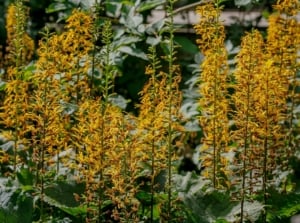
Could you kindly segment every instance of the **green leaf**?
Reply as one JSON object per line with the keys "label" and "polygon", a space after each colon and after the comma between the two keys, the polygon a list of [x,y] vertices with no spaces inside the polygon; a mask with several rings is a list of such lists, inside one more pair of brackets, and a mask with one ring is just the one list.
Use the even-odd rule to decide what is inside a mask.
{"label": "green leaf", "polygon": [[115,46],[116,47],[127,45],[133,44],[141,41],[142,39],[140,37],[134,36],[125,36],[123,34],[121,38],[117,40],[113,43]]}
{"label": "green leaf", "polygon": [[22,168],[21,170],[17,172],[17,178],[20,183],[25,186],[28,185],[33,185],[34,176],[33,175],[29,170],[28,168]]}
{"label": "green leaf", "polygon": [[182,47],[180,49],[186,52],[191,54],[195,54],[199,52],[197,45],[191,41],[191,40],[186,37],[183,37],[177,36],[173,39]]}
{"label": "green leaf", "polygon": [[74,194],[82,194],[84,191],[85,185],[83,184],[79,184],[75,182],[71,182],[59,181],[57,182],[51,182],[51,186],[50,184],[46,189],[45,187],[45,194],[48,198],[49,204],[51,204],[55,206],[60,207],[62,206],[67,208],[70,207],[74,208],[79,206],[79,202],[75,200]]}
{"label": "green leaf", "polygon": [[73,114],[74,112],[78,110],[78,106],[75,104],[62,101],[60,101],[60,103],[63,109],[63,113],[69,115]]}
{"label": "green leaf", "polygon": [[[85,9],[90,9],[96,4],[96,0],[80,0],[80,5]],[[79,1],[77,0],[71,0],[75,3]]]}
{"label": "green leaf", "polygon": [[143,12],[144,11],[153,9],[157,7],[158,6],[165,4],[166,0],[147,0],[149,1],[145,1],[140,4],[137,8],[138,13],[139,12]]}
{"label": "green leaf", "polygon": [[109,103],[110,102],[114,105],[124,110],[124,108],[125,110],[128,102],[122,95],[116,94],[112,94],[114,95],[110,95],[108,99]]}
{"label": "green leaf", "polygon": [[272,206],[268,207],[267,212],[267,216],[268,222],[280,222],[276,220],[282,219],[281,223],[284,220],[288,221],[290,217],[300,212],[300,194],[298,193],[292,193],[284,194],[280,193],[274,189],[273,189],[268,192],[273,195],[268,199],[268,203],[272,204]]}
{"label": "green leaf", "polygon": [[170,49],[170,45],[166,39],[165,41],[161,41],[160,43],[160,47],[161,47],[165,55],[170,55],[170,51],[171,53]]}
{"label": "green leaf", "polygon": [[219,219],[214,223],[229,223],[227,220],[223,219]]}
{"label": "green leaf", "polygon": [[152,46],[158,45],[161,41],[161,36],[157,36],[159,37],[147,37],[146,42],[148,44]]}
{"label": "green leaf", "polygon": [[11,152],[13,149],[14,145],[14,141],[6,141],[5,143],[0,146],[1,149],[6,152]]}
{"label": "green leaf", "polygon": [[22,78],[24,81],[28,81],[31,80],[31,79],[33,76],[35,70],[35,66],[34,64],[30,64],[30,65],[26,67],[23,71]]}
{"label": "green leaf", "polygon": [[[264,205],[257,201],[249,202],[251,201],[245,201],[244,204],[244,219],[249,221],[252,222],[256,222],[259,218],[261,215],[264,208]],[[226,214],[224,218],[230,222],[234,222],[236,220],[236,216],[239,216],[241,212],[241,205],[239,202],[235,207],[234,206],[230,212],[231,213]]]}
{"label": "green leaf", "polygon": [[158,20],[158,21],[148,25],[146,28],[146,33],[150,35],[157,35],[162,29],[165,23],[165,19],[162,19]]}
{"label": "green leaf", "polygon": [[13,186],[11,185],[5,184],[5,180],[0,183],[2,184],[0,188],[0,222],[11,223],[21,222],[24,223],[30,223],[32,222],[33,210],[33,198],[27,193],[23,193],[23,191],[19,189],[18,185]]}
{"label": "green leaf", "polygon": [[106,4],[106,12],[108,16],[113,17],[118,17],[120,15],[122,7],[122,3],[118,2],[107,1]]}
{"label": "green leaf", "polygon": [[123,46],[119,48],[119,51],[127,54],[132,56],[140,58],[144,60],[148,60],[147,56],[142,50],[127,46]]}
{"label": "green leaf", "polygon": [[134,29],[135,29],[140,25],[142,24],[143,20],[143,19],[142,15],[136,15],[134,16],[128,16],[126,20],[125,21],[124,25],[127,27]]}
{"label": "green leaf", "polygon": [[143,205],[150,206],[151,204],[151,193],[144,191],[140,191],[136,193],[136,197]]}
{"label": "green leaf", "polygon": [[50,205],[58,208],[68,214],[75,217],[80,216],[86,215],[87,211],[87,208],[83,206],[70,207],[62,204],[54,199],[46,195],[44,197],[44,201]]}
{"label": "green leaf", "polygon": [[160,204],[157,204],[153,206],[153,218],[154,220],[158,220],[160,218],[161,212]]}
{"label": "green leaf", "polygon": [[52,13],[62,11],[68,9],[68,8],[67,4],[55,2],[53,3],[51,3],[48,7],[47,9],[46,7],[46,13]]}
{"label": "green leaf", "polygon": [[6,87],[6,82],[2,80],[0,80],[0,91],[4,91]]}
{"label": "green leaf", "polygon": [[251,0],[236,0],[234,1],[236,6],[245,6],[251,4]]}

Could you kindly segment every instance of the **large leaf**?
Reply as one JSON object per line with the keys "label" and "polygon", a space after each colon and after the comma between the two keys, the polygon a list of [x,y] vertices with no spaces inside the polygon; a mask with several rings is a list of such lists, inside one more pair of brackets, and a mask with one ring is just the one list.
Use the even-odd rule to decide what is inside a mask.
{"label": "large leaf", "polygon": [[122,7],[122,3],[121,2],[107,1],[105,5],[106,5],[106,12],[108,16],[113,17],[118,17],[120,15]]}
{"label": "large leaf", "polygon": [[269,204],[273,204],[267,208],[267,218],[268,222],[274,223],[279,222],[289,221],[290,218],[294,215],[298,213],[300,213],[300,194],[298,193],[293,193],[283,194],[273,189],[268,192],[273,195],[267,200]]}
{"label": "large leaf", "polygon": [[251,4],[251,0],[236,0],[234,1],[236,6],[245,6]]}
{"label": "large leaf", "polygon": [[84,191],[85,185],[74,182],[71,182],[59,181],[57,182],[51,182],[51,185],[47,186],[45,189],[45,194],[48,198],[49,204],[59,207],[66,207],[75,208],[79,206],[79,202],[77,201],[76,200],[74,194],[82,194]]}
{"label": "large leaf", "polygon": [[[252,202],[246,201],[244,203],[244,219],[249,221],[250,222],[256,222],[259,218],[260,217],[264,207],[265,206],[260,203],[261,202],[255,201]],[[226,214],[224,218],[230,222],[236,222],[237,218],[237,216],[240,216],[241,210],[241,204],[239,203],[234,207],[233,207],[229,214]]]}
{"label": "large leaf", "polygon": [[137,7],[137,11],[139,12],[143,12],[144,11],[153,9],[157,7],[158,6],[162,5],[167,1],[165,0],[147,0],[143,2]]}
{"label": "large leaf", "polygon": [[60,209],[61,210],[70,215],[75,217],[82,216],[86,215],[87,211],[87,208],[83,206],[71,207],[67,206],[62,204],[56,200],[48,196],[44,196],[44,201],[50,205]]}
{"label": "large leaf", "polygon": [[[229,193],[225,191],[220,191],[214,190],[209,187],[208,181],[200,177],[193,173],[188,172],[185,176],[177,175],[173,178],[176,183],[176,187],[179,192],[179,195],[183,200],[186,206],[191,209],[192,213],[197,219],[197,223],[209,223],[217,221],[222,219],[227,220],[233,216],[236,212],[235,208],[238,204],[238,202],[234,202],[232,201]],[[247,213],[254,215],[253,218],[256,218],[256,212],[248,205]]]}
{"label": "large leaf", "polygon": [[146,55],[142,50],[135,48],[127,46],[123,46],[119,48],[120,51],[126,54],[136,57],[140,58],[144,60],[148,60],[147,56]]}
{"label": "large leaf", "polygon": [[9,180],[1,180],[0,183],[0,222],[7,223],[14,223],[18,222],[27,223],[32,223],[33,207],[33,199],[30,195],[19,188],[18,182],[9,183]]}
{"label": "large leaf", "polygon": [[174,38],[176,39],[175,40],[181,47],[180,49],[188,53],[192,54],[196,54],[199,50],[196,44],[186,37],[178,36]]}
{"label": "large leaf", "polygon": [[112,94],[114,95],[110,95],[108,99],[108,101],[109,101],[114,105],[124,110],[125,108],[126,110],[126,107],[128,102],[129,101],[125,99],[122,95],[118,94]]}
{"label": "large leaf", "polygon": [[29,185],[33,185],[34,179],[34,177],[31,171],[27,168],[22,168],[21,170],[17,172],[17,176],[19,183],[20,183],[25,186]]}

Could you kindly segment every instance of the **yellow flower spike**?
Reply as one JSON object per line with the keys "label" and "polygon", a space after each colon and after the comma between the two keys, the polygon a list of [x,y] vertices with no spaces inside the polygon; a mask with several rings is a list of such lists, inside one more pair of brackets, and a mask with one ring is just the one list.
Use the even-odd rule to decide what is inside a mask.
{"label": "yellow flower spike", "polygon": [[297,15],[300,11],[300,4],[299,0],[277,0],[276,4],[272,7],[275,9],[279,11],[279,13],[285,14],[289,16],[293,16]]}
{"label": "yellow flower spike", "polygon": [[203,145],[201,149],[203,163],[206,165],[211,163],[207,169],[207,174],[210,173],[210,178],[215,188],[218,188],[227,185],[219,185],[218,182],[221,182],[217,178],[222,175],[221,168],[227,168],[220,161],[223,153],[229,151],[228,144],[229,135],[228,130],[228,119],[227,115],[228,109],[228,102],[226,98],[227,94],[227,81],[229,69],[227,62],[227,54],[224,43],[225,37],[224,27],[219,20],[221,9],[220,7],[216,7],[212,2],[198,7],[196,11],[200,16],[200,22],[194,27],[198,36],[197,43],[200,49],[203,53],[205,57],[201,66],[200,89],[201,98],[199,102],[201,113],[199,120],[204,133]]}
{"label": "yellow flower spike", "polygon": [[282,112],[277,114],[278,118],[279,119],[289,123],[284,130],[286,135],[287,145],[285,149],[277,152],[284,159],[288,159],[285,155],[295,152],[295,144],[293,141],[293,135],[298,131],[297,127],[292,123],[295,116],[294,111],[295,106],[299,103],[299,93],[297,93],[296,89],[299,85],[299,81],[297,78],[297,69],[299,72],[299,60],[300,38],[300,25],[295,17],[300,11],[300,2],[297,0],[278,0],[274,7],[274,9],[278,10],[278,13],[275,13],[269,17],[269,23],[267,41],[267,52],[269,57],[273,59],[274,62],[272,67],[271,67],[275,77],[279,81],[276,92],[281,93],[283,99],[284,99],[290,103],[282,105],[282,102],[278,102],[278,106],[282,106],[285,111],[284,114]]}
{"label": "yellow flower spike", "polygon": [[27,8],[23,4],[23,0],[17,0],[16,3],[9,5],[7,13],[6,27],[7,33],[7,42],[6,55],[5,62],[6,66],[14,66],[18,67],[24,65],[30,61],[33,55],[34,51],[34,42],[30,36],[25,32],[25,28],[27,20],[27,14],[28,16]]}
{"label": "yellow flower spike", "polygon": [[[284,141],[282,133],[281,124],[286,108],[287,91],[284,86],[287,86],[284,75],[278,72],[278,58],[275,53],[276,51],[281,52],[283,45],[280,46],[268,41],[266,45],[262,36],[256,29],[245,35],[242,40],[241,49],[237,56],[237,67],[234,75],[237,82],[235,87],[236,91],[232,97],[236,110],[234,117],[235,124],[237,129],[232,135],[232,140],[237,142],[237,150],[240,154],[235,162],[242,166],[237,173],[240,177],[241,190],[239,196],[241,200],[241,212],[243,212],[244,202],[249,196],[262,190],[265,195],[268,186],[273,181],[269,179],[269,174],[283,165],[280,162],[280,157],[274,158],[275,154],[280,155],[283,147],[278,143]],[[243,213],[240,220],[243,221]],[[284,71],[283,65],[281,71]],[[277,49],[273,46],[279,47]],[[267,198],[265,197],[265,204]]]}
{"label": "yellow flower spike", "polygon": [[[151,178],[154,179],[161,170],[167,170],[170,174],[171,162],[177,157],[173,154],[173,150],[170,146],[170,138],[169,138],[171,131],[180,130],[179,123],[175,120],[179,120],[178,108],[181,102],[181,96],[178,87],[180,80],[180,72],[178,66],[174,65],[169,67],[169,72],[173,73],[171,78],[168,73],[161,71],[161,67],[159,59],[157,57],[155,46],[150,46],[149,51],[150,64],[146,69],[146,74],[150,76],[148,81],[144,86],[140,93],[141,99],[141,104],[139,105],[138,128],[139,142],[140,140],[141,146],[142,159],[141,166],[144,162],[151,167]],[[151,186],[151,196],[154,196],[156,185],[152,181]],[[170,189],[166,186],[166,190]]]}
{"label": "yellow flower spike", "polygon": [[203,53],[205,55],[209,50],[213,49],[222,48],[224,44],[225,36],[224,26],[220,23],[219,18],[221,12],[221,8],[219,7],[215,7],[214,3],[210,3],[200,6],[196,9],[196,13],[201,16],[200,22],[194,27],[196,31],[196,32],[199,36],[197,40],[196,41],[200,49]]}

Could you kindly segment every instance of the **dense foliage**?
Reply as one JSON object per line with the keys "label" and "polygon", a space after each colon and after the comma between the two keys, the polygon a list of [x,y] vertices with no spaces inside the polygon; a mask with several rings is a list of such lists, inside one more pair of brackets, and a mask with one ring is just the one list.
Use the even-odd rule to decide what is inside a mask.
{"label": "dense foliage", "polygon": [[[268,20],[268,27],[264,30],[247,27],[240,41],[225,34],[232,29],[224,26],[220,16],[225,7],[233,7],[232,3],[220,0],[197,2],[195,11],[199,16],[199,23],[193,27],[196,33],[196,40],[192,41],[176,32],[180,28],[174,21],[175,12],[181,11],[182,3],[174,0],[158,1],[75,1],[59,0],[42,2],[47,6],[46,13],[39,22],[35,21],[31,10],[36,1],[15,0],[5,2],[5,34],[2,42],[0,93],[0,222],[168,222],[206,223],[211,222],[286,222],[300,211],[299,180],[300,176],[299,131],[300,24],[298,20],[300,5],[299,0],[277,0],[264,15]],[[239,0],[234,3],[245,10],[267,6],[268,1],[260,5],[257,1]],[[157,6],[165,10],[166,17],[147,25],[147,18]],[[190,2],[195,8],[195,1]]]}

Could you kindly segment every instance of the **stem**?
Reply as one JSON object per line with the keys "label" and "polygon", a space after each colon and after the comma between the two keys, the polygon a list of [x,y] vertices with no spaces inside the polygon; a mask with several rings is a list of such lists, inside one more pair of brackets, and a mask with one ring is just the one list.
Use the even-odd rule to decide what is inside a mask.
{"label": "stem", "polygon": [[168,67],[169,75],[168,73],[167,94],[169,99],[168,104],[168,125],[167,132],[168,136],[167,140],[168,154],[168,159],[167,163],[168,169],[168,202],[167,211],[168,221],[171,221],[171,191],[172,181],[171,183],[172,173],[172,142],[172,109],[173,93],[172,89],[173,75],[173,58],[175,53],[174,48],[174,30],[173,23],[174,25],[173,16],[173,10],[174,12],[173,5],[174,1],[173,0],[169,0],[170,26],[170,39],[169,43],[170,51],[170,55],[168,56],[169,68]]}
{"label": "stem", "polygon": [[41,207],[40,212],[41,216],[41,220],[44,221],[44,200],[43,202],[44,196],[44,175],[45,167],[44,167],[46,143],[46,130],[48,121],[48,117],[46,116],[47,112],[47,101],[48,83],[47,78],[45,78],[44,81],[43,104],[43,112],[42,117],[43,121],[42,132],[41,154],[41,158],[40,162],[41,168]]}
{"label": "stem", "polygon": [[[266,88],[266,108],[265,132],[264,145],[263,172],[263,185],[264,203],[267,208],[266,204],[267,202],[267,171],[268,153],[268,145],[269,127],[268,123],[269,113],[269,78],[267,75]],[[263,222],[267,222],[266,216],[266,212],[264,212],[263,217]]]}
{"label": "stem", "polygon": [[[247,167],[246,159],[248,151],[248,137],[249,131],[248,133],[249,123],[250,103],[251,83],[250,85],[251,78],[250,74],[252,73],[250,68],[249,70],[248,68],[247,83],[247,100],[246,115],[245,113],[246,119],[244,134],[244,145],[242,161],[243,160],[242,179],[242,191],[241,197],[242,195],[241,202],[241,215],[240,219],[241,223],[243,223],[244,208],[245,194],[246,177]],[[252,64],[252,56],[250,53],[250,59],[249,63]]]}
{"label": "stem", "polygon": [[216,81],[217,77],[215,74],[214,81],[214,87],[213,92],[214,96],[213,109],[213,187],[216,188],[216,171],[217,173],[216,166],[217,160],[216,155],[217,157],[216,138],[216,105],[216,97],[217,79]]}
{"label": "stem", "polygon": [[294,74],[292,81],[292,88],[290,97],[291,101],[290,115],[289,124],[288,144],[289,148],[290,146],[291,153],[289,154],[295,154],[296,151],[295,150],[296,147],[294,146],[292,141],[293,139],[294,127],[293,120],[295,105],[296,105],[295,98],[295,93],[297,85],[297,71],[295,71]]}
{"label": "stem", "polygon": [[106,127],[105,123],[106,115],[106,111],[108,103],[109,92],[109,88],[111,83],[111,71],[109,57],[110,59],[110,43],[108,39],[104,42],[106,42],[106,52],[104,60],[105,60],[104,77],[105,75],[105,84],[103,90],[103,100],[101,108],[101,128],[100,132],[101,136],[101,152],[102,154],[100,158],[100,171],[99,176],[100,174],[99,185],[99,190],[98,211],[98,220],[99,222],[103,222],[102,214],[102,203],[104,199],[104,191],[105,189],[103,172],[105,144],[105,135]]}
{"label": "stem", "polygon": [[[152,149],[151,154],[152,152],[151,161],[151,215],[150,222],[152,223],[154,218],[154,209],[153,211],[154,207],[154,183],[155,165],[154,167],[155,163],[155,156],[154,158],[155,152],[155,142],[153,138],[151,144]],[[152,130],[152,134],[154,134],[154,130]]]}
{"label": "stem", "polygon": [[210,2],[214,2],[211,0],[203,0],[201,1],[200,1],[186,5],[176,9],[173,11],[173,15],[176,14],[180,13],[181,12],[186,11],[192,8],[194,8],[198,6],[206,4]]}
{"label": "stem", "polygon": [[[156,115],[155,112],[155,108],[151,107],[152,119],[153,119],[151,123],[151,134],[153,137],[151,143],[151,149],[152,147],[151,156],[151,178],[152,176],[151,183],[151,217],[150,222],[152,223],[154,218],[154,187],[155,167],[155,138],[154,140],[155,131],[154,120]],[[156,49],[154,45],[152,48],[151,48],[153,61],[152,62],[152,68],[153,70],[151,80],[152,78],[152,85],[154,89],[152,92],[153,94],[152,96],[154,100],[157,96],[156,95],[156,71]]]}
{"label": "stem", "polygon": [[90,87],[89,85],[90,89],[90,96],[92,96],[93,92],[94,79],[95,67],[95,62],[96,46],[94,42],[94,44],[92,54],[92,73],[90,83]]}

